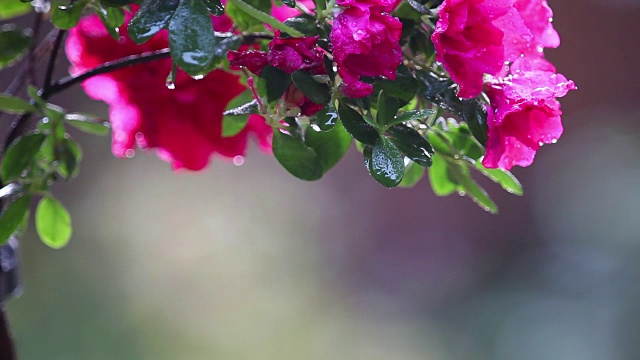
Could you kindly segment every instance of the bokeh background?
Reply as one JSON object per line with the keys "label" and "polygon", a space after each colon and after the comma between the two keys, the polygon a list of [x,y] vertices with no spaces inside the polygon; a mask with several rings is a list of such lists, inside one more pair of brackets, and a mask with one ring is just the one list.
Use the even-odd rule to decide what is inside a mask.
{"label": "bokeh background", "polygon": [[[111,157],[108,138],[80,137],[85,153],[80,176],[70,184],[59,184],[54,192],[74,216],[74,236],[68,247],[59,251],[49,250],[30,231],[21,243],[25,294],[7,305],[22,360],[202,359],[306,360],[323,359],[568,360],[640,359],[640,100],[640,2],[636,0],[549,0],[564,45],[546,53],[559,69],[580,87],[563,100],[565,133],[558,144],[542,148],[533,167],[515,170],[525,187],[525,196],[520,199],[484,182],[500,206],[501,215],[491,216],[463,197],[436,198],[425,181],[413,189],[385,190],[368,176],[355,149],[319,183],[305,183],[287,174],[273,158],[253,150],[241,167],[217,158],[204,173],[174,173],[153,154],[138,153],[133,159],[121,160]],[[58,98],[64,106],[106,114],[106,108],[77,91]]]}

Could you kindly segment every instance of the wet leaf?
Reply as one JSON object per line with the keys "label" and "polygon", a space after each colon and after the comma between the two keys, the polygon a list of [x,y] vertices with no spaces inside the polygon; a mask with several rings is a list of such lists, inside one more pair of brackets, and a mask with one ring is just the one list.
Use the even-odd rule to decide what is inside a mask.
{"label": "wet leaf", "polygon": [[68,124],[81,131],[89,134],[102,136],[110,134],[111,127],[109,122],[103,119],[101,119],[89,114],[79,113],[70,113],[65,115],[65,122]]}
{"label": "wet leaf", "polygon": [[8,205],[5,211],[0,216],[0,245],[5,244],[11,236],[21,225],[24,219],[28,215],[31,199],[31,195],[26,195],[21,197],[20,197]]}
{"label": "wet leaf", "polygon": [[5,94],[0,94],[0,111],[7,113],[14,114],[22,114],[28,112],[35,112],[38,110],[35,106],[24,100],[16,97]]}
{"label": "wet leaf", "polygon": [[368,145],[372,145],[376,143],[380,137],[379,133],[373,126],[366,122],[362,116],[358,112],[347,105],[340,102],[338,109],[339,116],[345,129],[357,140]]}
{"label": "wet leaf", "polygon": [[31,43],[32,38],[30,30],[21,30],[16,28],[14,24],[11,24],[0,27],[0,69],[10,66],[21,59]]}
{"label": "wet leaf", "polygon": [[214,57],[214,50],[216,43],[216,39],[208,9],[206,7],[201,0],[182,0],[170,20],[168,25],[171,56],[174,62],[183,70],[188,74],[192,76],[198,76],[205,75]]}
{"label": "wet leaf", "polygon": [[401,124],[393,126],[386,131],[391,136],[390,140],[398,147],[403,154],[413,161],[425,167],[431,166],[432,162],[432,158],[434,151],[428,140],[424,137],[416,130],[404,125]]}
{"label": "wet leaf", "polygon": [[145,0],[128,24],[128,32],[131,39],[138,44],[144,43],[154,35],[167,26],[179,4],[179,0]]}
{"label": "wet leaf", "polygon": [[426,169],[422,166],[419,165],[414,162],[410,162],[405,168],[404,177],[398,187],[405,188],[411,188],[415,186],[423,177]]}
{"label": "wet leaf", "polygon": [[370,147],[370,152],[366,146],[364,156],[366,165],[367,165],[371,175],[381,184],[386,187],[390,188],[398,186],[404,175],[404,157],[398,148],[390,141],[384,137],[380,137],[376,144]]}
{"label": "wet leaf", "polygon": [[23,171],[27,169],[30,166],[43,143],[46,138],[46,134],[37,133],[33,134],[27,135],[18,138],[9,146],[2,160],[0,168],[0,176],[5,183],[11,181],[20,177]]}
{"label": "wet leaf", "polygon": [[61,29],[71,29],[77,25],[84,9],[89,1],[85,0],[79,0],[81,1],[72,2],[66,5],[59,4],[52,8],[51,16],[51,20],[53,24],[57,27]]}
{"label": "wet leaf", "polygon": [[331,97],[329,87],[325,84],[318,83],[311,75],[301,70],[297,70],[291,74],[291,78],[296,87],[308,98],[313,102],[320,105],[325,105],[330,101]]}
{"label": "wet leaf", "polygon": [[346,153],[351,144],[352,139],[339,121],[330,131],[316,131],[310,127],[307,130],[305,134],[305,144],[314,150],[323,166],[323,172],[325,173],[338,163]]}
{"label": "wet leaf", "polygon": [[285,169],[293,175],[303,180],[312,181],[320,179],[324,172],[322,163],[314,150],[306,145],[302,140],[283,133],[280,131],[274,131],[272,147],[275,158]]}
{"label": "wet leaf", "polygon": [[72,231],[71,222],[71,218],[64,206],[51,196],[45,196],[40,201],[36,210],[35,221],[37,233],[44,244],[54,249],[59,249],[67,245],[71,237]]}

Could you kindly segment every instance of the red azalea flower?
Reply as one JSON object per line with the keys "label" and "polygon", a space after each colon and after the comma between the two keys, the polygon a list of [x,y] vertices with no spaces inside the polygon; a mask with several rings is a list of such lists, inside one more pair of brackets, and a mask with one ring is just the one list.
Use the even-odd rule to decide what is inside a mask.
{"label": "red azalea flower", "polygon": [[280,38],[280,31],[276,31],[275,37],[269,44],[269,51],[267,55],[268,63],[272,66],[276,67],[290,74],[297,70],[301,70],[315,75],[327,73],[323,59],[323,53],[317,44],[318,37],[298,37]]}
{"label": "red azalea flower", "polygon": [[[317,37],[298,37],[280,38],[280,32],[276,31],[275,37],[269,44],[269,52],[257,51],[244,51],[240,52],[232,51],[227,52],[231,67],[237,68],[244,67],[259,76],[267,64],[280,69],[289,74],[300,69],[315,75],[327,74],[323,59],[323,54],[317,45]],[[299,107],[301,115],[310,116],[321,110],[323,106],[314,103],[301,93],[295,85],[291,84],[283,96],[288,108]]]}
{"label": "red azalea flower", "polygon": [[[109,106],[110,119],[113,129],[112,152],[119,157],[132,155],[136,144],[141,148],[156,148],[160,157],[171,163],[174,169],[200,170],[207,165],[212,154],[217,153],[228,158],[244,154],[249,136],[255,136],[264,150],[270,149],[269,138],[272,129],[259,117],[252,117],[244,130],[232,137],[222,137],[222,113],[229,102],[246,89],[236,75],[220,70],[215,70],[200,80],[195,80],[179,70],[173,91],[165,86],[166,78],[171,69],[171,60],[165,59],[121,69],[108,74],[93,77],[82,84],[86,92],[92,98],[105,101]],[[135,45],[126,34],[126,25],[120,28],[121,38],[116,42],[108,33],[96,15],[83,18],[75,28],[71,29],[66,46],[67,55],[72,65],[71,72],[76,73],[93,68],[108,61],[130,55],[166,48],[168,44],[166,31],[161,32],[142,45]],[[213,19],[216,30],[227,31],[231,24],[226,17],[218,17]],[[132,17],[128,13],[126,23]]]}
{"label": "red azalea flower", "polygon": [[499,75],[504,69],[505,63],[512,62],[523,56],[528,57],[542,57],[543,47],[558,47],[559,39],[551,23],[552,13],[545,0],[445,0],[439,11],[439,19],[432,38],[436,51],[438,61],[441,62],[452,78],[460,87],[458,95],[464,98],[473,98],[481,93],[484,74]]}
{"label": "red azalea flower", "polygon": [[359,80],[363,76],[384,76],[390,79],[396,79],[396,69],[402,61],[402,54],[399,42],[402,31],[402,25],[399,20],[387,14],[381,13],[379,8],[359,5],[349,7],[335,17],[331,34],[332,52],[338,67],[338,73],[342,79],[343,83],[341,90],[345,95],[354,98],[366,97],[373,92],[373,86]]}
{"label": "red azalea flower", "polygon": [[371,8],[373,12],[385,12],[389,13],[395,9],[402,0],[337,0],[336,4],[342,7],[350,7],[354,6],[363,9]]}
{"label": "red azalea flower", "polygon": [[[500,168],[508,170],[514,166],[529,166],[533,161],[537,150],[544,144],[555,143],[562,133],[560,103],[555,99],[566,95],[568,91],[576,88],[574,83],[566,79],[563,75],[548,71],[537,69],[535,70],[519,70],[504,78],[498,79],[488,85],[487,91],[493,111],[489,112],[488,126],[489,130],[487,147],[483,165],[488,168]],[[520,65],[522,69],[526,68],[533,69],[535,65],[530,66]]]}

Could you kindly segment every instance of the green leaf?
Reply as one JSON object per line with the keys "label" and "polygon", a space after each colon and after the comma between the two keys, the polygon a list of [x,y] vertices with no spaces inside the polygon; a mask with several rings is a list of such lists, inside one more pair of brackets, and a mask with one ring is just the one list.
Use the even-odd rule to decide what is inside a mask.
{"label": "green leaf", "polygon": [[258,100],[252,99],[252,91],[248,89],[234,98],[227,106],[227,110],[223,114],[222,133],[222,137],[231,137],[236,135],[242,131],[246,127],[248,120],[250,114],[259,114],[259,109],[257,101]]}
{"label": "green leaf", "polygon": [[[238,27],[241,31],[251,31],[255,30],[257,31],[264,30],[264,22],[257,19],[249,14],[240,7],[227,0],[225,7],[225,12]],[[246,0],[247,5],[267,14],[271,12],[272,4],[270,0]]]}
{"label": "green leaf", "polygon": [[372,125],[368,124],[358,112],[347,105],[340,102],[338,109],[339,116],[345,129],[357,140],[368,145],[373,145],[380,139],[380,135],[376,129]]}
{"label": "green leaf", "polygon": [[128,24],[128,34],[135,43],[140,44],[145,42],[161,30],[166,27],[177,8],[180,2],[179,0],[145,0]]}
{"label": "green leaf", "polygon": [[486,146],[488,138],[487,110],[483,103],[475,99],[473,100],[464,100],[462,103],[463,117],[475,139],[483,146]]}
{"label": "green leaf", "polygon": [[305,144],[314,150],[323,166],[323,172],[325,173],[333,167],[345,155],[351,144],[352,138],[345,130],[341,123],[338,122],[331,131],[315,131],[313,128],[309,127],[305,134]]}
{"label": "green leaf", "polygon": [[432,11],[421,3],[416,0],[407,0],[407,3],[414,9],[421,14],[431,15]]}
{"label": "green leaf", "polygon": [[0,188],[0,199],[4,199],[14,195],[22,191],[22,186],[18,184],[14,183],[10,183],[10,184],[4,186],[4,187]]}
{"label": "green leaf", "polygon": [[416,130],[407,126],[399,124],[400,125],[395,125],[388,129],[387,132],[391,137],[391,141],[398,147],[403,154],[413,161],[424,167],[428,167],[432,165],[432,158],[434,151],[429,142]]}
{"label": "green leaf", "polygon": [[0,176],[5,183],[11,181],[20,177],[23,171],[29,167],[46,138],[46,135],[39,133],[27,135],[18,138],[8,148],[2,160],[0,168]]}
{"label": "green leaf", "polygon": [[284,24],[292,28],[293,28],[307,36],[316,36],[321,34],[320,29],[317,25],[317,21],[316,17],[311,15],[305,14],[301,14],[301,15],[294,17],[285,20]]}
{"label": "green leaf", "polygon": [[27,88],[27,93],[31,99],[35,102],[35,106],[41,108],[45,108],[47,105],[46,101],[40,97],[40,90],[33,85],[28,85]]}
{"label": "green leaf", "polygon": [[43,114],[55,123],[64,118],[66,114],[66,111],[61,107],[57,105],[49,103],[47,103],[44,108],[42,108]]}
{"label": "green leaf", "polygon": [[412,188],[421,180],[425,173],[425,168],[419,165],[414,162],[410,162],[405,168],[404,177],[398,187],[405,188]]}
{"label": "green leaf", "polygon": [[388,128],[394,125],[409,121],[422,120],[433,114],[433,110],[425,109],[421,109],[419,110],[414,110],[406,111],[402,113],[395,116],[395,118],[390,121],[387,125]]}
{"label": "green leaf", "polygon": [[462,154],[476,161],[484,155],[484,149],[473,136],[467,124],[461,123],[456,126],[450,126],[446,134],[448,136],[452,139],[452,143],[455,148],[460,150]]}
{"label": "green leaf", "polygon": [[472,179],[466,166],[455,164],[450,164],[449,169],[449,176],[453,181],[457,182],[459,186],[458,188],[461,193],[469,197],[481,207],[485,210],[493,214],[498,213],[498,207],[489,196],[487,192]]}
{"label": "green leaf", "polygon": [[279,163],[288,171],[293,175],[303,180],[312,181],[320,179],[323,175],[323,165],[315,151],[303,143],[301,139],[295,138],[280,131],[274,131],[272,144],[274,156]]}
{"label": "green leaf", "polygon": [[409,68],[404,65],[400,65],[396,71],[396,80],[385,80],[379,81],[374,84],[374,94],[384,90],[388,95],[396,97],[407,103],[411,101],[415,96],[418,90],[418,82],[409,69]]}
{"label": "green leaf", "polygon": [[309,74],[298,69],[291,74],[291,79],[298,89],[308,98],[313,102],[320,105],[326,105],[331,99],[330,89],[326,84],[322,84],[314,80],[314,78]]}
{"label": "green leaf", "polygon": [[0,20],[4,20],[9,19],[29,13],[33,9],[29,2],[22,2],[15,0],[0,0]]}
{"label": "green leaf", "polygon": [[115,7],[111,7],[113,8],[107,8],[106,11],[106,19],[109,25],[110,26],[114,28],[118,28],[122,26],[123,25],[125,20],[125,16],[124,12],[121,8]]}
{"label": "green leaf", "polygon": [[68,244],[72,233],[71,219],[69,214],[62,204],[50,196],[45,196],[40,201],[36,210],[35,221],[37,233],[44,244],[54,249],[59,249]]}
{"label": "green leaf", "polygon": [[192,76],[198,76],[205,75],[214,56],[214,49],[216,42],[214,30],[208,10],[201,0],[181,0],[181,1],[169,23],[168,27],[169,31],[169,40],[172,59],[178,66],[188,74]]}
{"label": "green leaf", "polygon": [[404,157],[398,148],[394,144],[384,137],[380,137],[376,144],[371,147],[370,151],[365,148],[364,157],[365,155],[365,164],[367,165],[371,175],[381,184],[386,187],[390,188],[398,186],[404,175]]}
{"label": "green leaf", "polygon": [[381,90],[378,96],[377,111],[376,122],[380,124],[383,128],[389,126],[393,122],[396,115],[400,107],[398,99],[392,96],[388,96],[384,90]]}
{"label": "green leaf", "polygon": [[214,49],[214,56],[210,69],[212,70],[223,62],[227,60],[227,54],[229,50],[238,50],[242,43],[242,40],[240,36],[230,33],[215,33],[215,37],[216,43]]}
{"label": "green leaf", "polygon": [[220,16],[224,14],[224,7],[220,0],[203,0],[203,1],[205,5],[208,9],[211,14],[215,16]]}
{"label": "green leaf", "polygon": [[327,131],[332,129],[337,123],[339,119],[338,112],[332,104],[328,104],[328,105],[321,109],[313,118],[313,123],[318,126],[321,131]]}
{"label": "green leaf", "polygon": [[290,85],[291,79],[285,72],[277,68],[270,65],[266,65],[262,70],[260,76],[265,81],[266,89],[267,101],[270,103],[279,100],[284,93]]}
{"label": "green leaf", "polygon": [[419,90],[418,94],[423,98],[439,106],[444,109],[449,110],[454,113],[459,114],[462,112],[462,104],[456,93],[456,85],[450,78],[441,78],[425,70],[416,70],[416,76],[419,81]]}
{"label": "green leaf", "polygon": [[[229,0],[227,4],[227,13],[241,29],[246,30],[253,25],[260,24],[268,24],[273,28],[285,32],[294,37],[300,37],[304,35],[296,30],[286,25],[265,12],[271,10],[271,2],[261,1],[251,1],[251,4],[242,0]],[[247,19],[247,15],[255,19],[253,21]]]}
{"label": "green leaf", "polygon": [[488,169],[483,166],[480,162],[476,162],[476,169],[493,181],[497,183],[504,189],[508,192],[517,195],[521,196],[524,192],[521,184],[515,176],[510,172],[505,170],[499,169]]}
{"label": "green leaf", "polygon": [[237,107],[227,110],[222,114],[225,116],[234,116],[254,114],[259,114],[259,108],[257,100],[254,99],[247,103]]}
{"label": "green leaf", "polygon": [[82,151],[76,142],[67,138],[62,138],[56,150],[57,155],[56,158],[59,159],[58,172],[65,179],[69,179],[77,176],[79,169],[79,164],[82,158]]}
{"label": "green leaf", "polygon": [[132,2],[136,2],[135,1],[127,0],[100,0],[100,4],[106,7],[117,7],[119,8],[128,5]]}
{"label": "green leaf", "polygon": [[5,94],[0,94],[0,111],[7,113],[14,114],[22,114],[28,112],[37,112],[37,108],[33,105],[26,101],[22,99]]}
{"label": "green leaf", "polygon": [[315,5],[316,9],[316,12],[323,12],[326,8],[326,1],[324,0],[314,0]]}
{"label": "green leaf", "polygon": [[5,244],[22,223],[25,217],[28,213],[31,199],[31,195],[25,195],[12,202],[0,216],[0,245]]}
{"label": "green leaf", "polygon": [[295,8],[296,6],[296,0],[282,0],[282,3],[291,8]]}
{"label": "green leaf", "polygon": [[67,30],[75,27],[78,23],[83,11],[86,6],[88,2],[87,0],[79,0],[81,1],[72,2],[67,5],[59,4],[53,7],[51,14],[51,20],[54,25],[59,28]]}
{"label": "green leaf", "polygon": [[118,41],[120,37],[120,31],[119,27],[114,25],[114,15],[109,13],[110,7],[105,7],[98,5],[92,2],[91,5],[96,11],[99,16],[101,21],[110,35],[114,40]]}
{"label": "green leaf", "polygon": [[235,136],[241,132],[246,126],[248,122],[248,115],[240,115],[238,116],[227,116],[223,117],[222,132],[222,137],[231,137]]}
{"label": "green leaf", "polygon": [[434,192],[438,196],[447,196],[455,192],[457,187],[457,184],[449,178],[448,169],[448,162],[444,157],[437,153],[432,156],[432,166],[428,170],[429,177],[431,186]]}
{"label": "green leaf", "polygon": [[0,27],[0,69],[13,65],[15,62],[19,61],[28,48],[32,40],[31,32],[28,30],[18,30],[13,23]]}
{"label": "green leaf", "polygon": [[70,113],[65,115],[65,119],[66,123],[81,131],[89,134],[103,136],[108,135],[111,129],[109,122],[103,119],[101,119],[89,114],[79,113]]}

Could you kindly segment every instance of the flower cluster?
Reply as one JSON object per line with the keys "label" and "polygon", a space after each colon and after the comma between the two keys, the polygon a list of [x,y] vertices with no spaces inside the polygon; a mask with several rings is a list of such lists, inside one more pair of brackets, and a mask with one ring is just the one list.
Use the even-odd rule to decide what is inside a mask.
{"label": "flower cluster", "polygon": [[[262,150],[271,151],[284,168],[299,178],[312,181],[321,177],[343,156],[353,139],[359,141],[369,174],[386,187],[399,186],[413,165],[427,167],[437,193],[479,194],[468,171],[480,162],[486,167],[506,171],[515,166],[530,166],[540,146],[556,142],[563,132],[559,99],[577,87],[545,59],[545,49],[559,47],[560,39],[552,24],[553,13],[545,0],[448,0],[429,2],[394,0],[338,0],[322,3],[306,0],[276,6],[269,0],[232,0],[224,14],[200,1],[166,4],[143,0],[142,5],[124,8],[126,18],[117,41],[96,15],[86,16],[71,30],[66,49],[75,75],[109,61],[169,47],[171,58],[139,64],[91,77],[82,84],[90,97],[107,102],[113,129],[113,152],[118,156],[132,156],[135,147],[155,150],[176,169],[201,170],[214,154],[229,158],[244,154],[249,138],[255,137]],[[448,127],[437,121],[440,108],[462,121]],[[489,199],[473,198],[487,208],[493,208]],[[165,87],[168,74],[174,75],[172,87]],[[166,11],[163,26],[154,26]],[[127,35],[127,25],[134,14],[130,27],[132,38]],[[517,183],[501,184],[512,191]],[[238,95],[252,93],[253,99]],[[208,72],[207,76],[188,76]],[[219,66],[211,72],[211,63]]]}
{"label": "flower cluster", "polygon": [[[143,149],[155,148],[161,158],[171,163],[173,169],[200,170],[207,165],[212,154],[230,158],[244,155],[249,137],[255,137],[263,150],[269,151],[271,129],[260,116],[251,116],[245,129],[233,137],[222,137],[222,114],[228,103],[244,91],[245,87],[240,81],[239,76],[222,70],[215,70],[197,81],[178,69],[175,83],[169,87],[165,86],[167,77],[171,70],[171,61],[166,59],[122,69],[90,78],[83,83],[84,90],[92,98],[104,101],[109,105],[109,115],[113,130],[112,151],[117,157],[133,156],[135,145]],[[119,41],[114,40],[107,31],[97,15],[84,17],[75,28],[71,29],[66,46],[67,55],[72,65],[71,73],[79,73],[118,58],[166,48],[168,44],[167,32],[161,32],[142,45],[137,45],[128,37],[126,25],[121,28]],[[225,17],[214,18],[213,27],[219,31],[227,31],[232,23]],[[133,16],[128,13],[127,21]]]}
{"label": "flower cluster", "polygon": [[384,76],[392,80],[396,78],[396,69],[402,61],[402,51],[399,43],[402,31],[402,23],[396,18],[388,14],[398,5],[399,0],[337,0],[337,4],[345,8],[335,17],[331,34],[331,40],[334,59],[338,67],[338,74],[342,77],[343,84],[341,90],[345,95],[354,98],[360,98],[370,95],[373,90],[372,85],[361,81],[361,77]]}
{"label": "flower cluster", "polygon": [[[284,71],[287,75],[299,70],[315,75],[323,75],[327,74],[323,59],[323,52],[317,45],[318,37],[294,37],[284,38],[280,37],[280,32],[276,31],[275,38],[268,44],[269,52],[262,51],[248,50],[240,52],[236,51],[229,51],[228,56],[231,66],[238,68],[244,67],[256,75],[260,75],[265,66],[269,65]],[[300,115],[311,116],[322,109],[323,105],[314,103],[300,92],[295,85],[291,84],[283,94],[284,104],[288,111],[298,107]]]}
{"label": "flower cluster", "polygon": [[575,88],[575,84],[556,72],[554,66],[544,59],[544,48],[557,47],[560,42],[559,37],[552,25],[552,12],[545,0],[445,0],[440,9],[438,22],[432,37],[438,59],[459,87],[458,97],[467,98],[477,97],[485,88],[490,100],[491,109],[488,120],[489,138],[483,163],[485,167],[509,169],[515,165],[527,166],[532,163],[536,152],[542,144],[554,143],[562,133],[560,104],[555,98],[564,96],[570,90]]}

